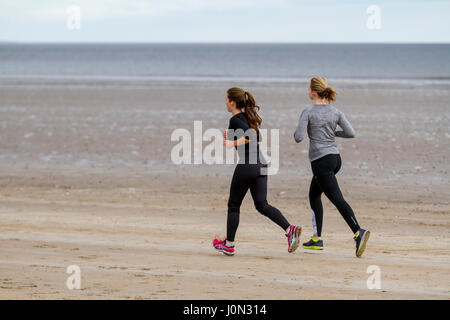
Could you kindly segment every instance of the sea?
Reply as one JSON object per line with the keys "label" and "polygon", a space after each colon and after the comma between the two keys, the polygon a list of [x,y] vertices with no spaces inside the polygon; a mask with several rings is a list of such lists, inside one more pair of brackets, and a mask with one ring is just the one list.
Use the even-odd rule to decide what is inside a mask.
{"label": "sea", "polygon": [[148,84],[163,83],[167,84],[216,85],[224,81],[237,80],[267,84],[277,84],[288,85],[306,81],[315,76],[321,76],[352,85],[366,85],[372,83],[382,85],[448,85],[450,81],[450,44],[357,44],[243,43],[168,43],[134,44],[122,43],[100,44],[0,43],[0,81],[20,82],[29,81],[68,83],[98,82],[128,84]]}

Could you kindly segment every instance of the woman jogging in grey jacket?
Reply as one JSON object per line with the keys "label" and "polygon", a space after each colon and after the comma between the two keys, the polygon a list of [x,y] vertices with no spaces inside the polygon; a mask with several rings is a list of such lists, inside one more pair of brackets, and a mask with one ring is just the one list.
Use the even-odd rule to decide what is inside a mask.
{"label": "woman jogging in grey jacket", "polygon": [[[349,226],[354,234],[354,239],[356,243],[356,256],[360,257],[364,252],[370,232],[361,228],[358,223],[351,207],[344,199],[335,176],[341,167],[341,158],[334,137],[353,138],[356,133],[342,111],[329,104],[335,100],[337,92],[333,88],[329,87],[325,79],[321,77],[315,77],[310,81],[309,98],[313,101],[313,105],[302,112],[294,136],[295,140],[298,144],[304,139],[307,131],[310,141],[309,154],[313,175],[309,192],[309,199],[312,212],[314,234],[310,240],[302,245],[306,249],[323,250],[323,242],[321,238],[323,216],[323,209],[321,199],[322,192],[333,203]],[[338,125],[342,130],[336,131]]]}

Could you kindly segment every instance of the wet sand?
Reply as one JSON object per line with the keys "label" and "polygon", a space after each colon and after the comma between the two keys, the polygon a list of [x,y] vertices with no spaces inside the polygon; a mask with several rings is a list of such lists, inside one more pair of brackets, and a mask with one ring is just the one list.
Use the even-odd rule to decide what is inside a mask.
{"label": "wet sand", "polygon": [[[283,231],[255,211],[250,195],[244,199],[234,258],[214,252],[211,243],[214,235],[225,235],[226,207],[233,165],[174,165],[169,156],[174,143],[169,140],[175,128],[193,129],[193,120],[202,120],[204,128],[226,128],[229,115],[225,112],[224,93],[228,87],[189,85],[180,86],[66,85],[29,83],[15,84],[1,82],[0,90],[0,299],[450,299],[450,225],[449,128],[448,87],[431,90],[427,88],[344,88],[338,97],[337,107],[344,111],[356,130],[356,139],[337,140],[344,163],[338,178],[346,200],[351,204],[361,225],[372,232],[366,251],[361,259],[355,257],[351,232],[335,208],[324,198],[324,251],[312,252],[300,248],[289,255]],[[280,128],[280,167],[278,175],[269,176],[269,202],[280,209],[290,222],[303,225],[302,241],[307,241],[312,233],[311,217],[307,196],[311,173],[307,157],[308,142],[296,144],[292,136],[301,110],[308,105],[304,90],[290,86],[266,87],[256,85],[245,87],[256,95],[266,129]],[[81,290],[69,290],[66,286],[68,265],[78,265],[81,271]],[[367,289],[369,265],[379,266],[381,273],[381,289]]]}

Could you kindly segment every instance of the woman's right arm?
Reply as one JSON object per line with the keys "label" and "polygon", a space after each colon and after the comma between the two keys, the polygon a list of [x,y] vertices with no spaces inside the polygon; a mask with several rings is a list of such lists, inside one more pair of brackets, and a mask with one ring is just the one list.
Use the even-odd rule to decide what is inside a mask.
{"label": "woman's right arm", "polygon": [[[242,132],[242,135],[245,131],[249,129],[249,126],[245,123],[239,119],[235,118],[231,118],[228,130],[233,130],[232,136],[233,140],[229,140],[227,129],[223,134],[224,140],[224,144],[227,148],[231,148],[246,144],[250,142],[250,140],[246,137],[241,135]],[[235,136],[238,139],[234,140]]]}
{"label": "woman's right arm", "polygon": [[228,148],[231,148],[236,147],[241,145],[246,144],[250,142],[250,140],[249,140],[242,136],[242,137],[236,140],[228,140],[227,133],[227,131],[224,131],[223,135],[224,139],[224,146]]}

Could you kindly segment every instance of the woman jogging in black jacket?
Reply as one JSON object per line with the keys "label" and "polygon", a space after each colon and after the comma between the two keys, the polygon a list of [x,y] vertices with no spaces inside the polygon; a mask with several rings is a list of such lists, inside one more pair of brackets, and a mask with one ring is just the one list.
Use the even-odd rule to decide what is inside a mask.
{"label": "woman jogging in black jacket", "polygon": [[259,128],[262,120],[258,114],[259,106],[256,105],[255,100],[251,93],[240,88],[234,87],[228,90],[226,100],[227,109],[232,115],[229,124],[228,132],[224,131],[224,145],[228,148],[236,148],[239,155],[239,162],[236,166],[231,183],[228,204],[227,227],[227,235],[225,239],[220,239],[216,237],[213,241],[213,247],[217,250],[227,255],[233,255],[235,251],[234,244],[235,236],[239,223],[240,207],[243,199],[249,188],[257,211],[266,216],[279,226],[285,231],[288,242],[288,252],[294,252],[299,244],[299,239],[301,231],[301,227],[290,224],[278,209],[267,203],[267,183],[268,177],[266,174],[267,165],[265,160],[259,149],[259,143],[260,139]]}

